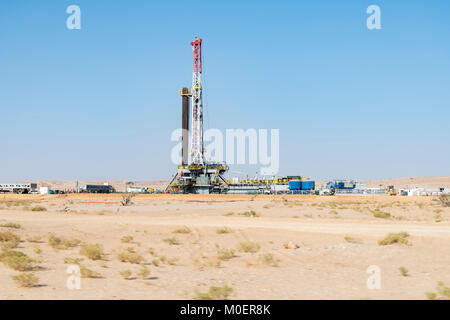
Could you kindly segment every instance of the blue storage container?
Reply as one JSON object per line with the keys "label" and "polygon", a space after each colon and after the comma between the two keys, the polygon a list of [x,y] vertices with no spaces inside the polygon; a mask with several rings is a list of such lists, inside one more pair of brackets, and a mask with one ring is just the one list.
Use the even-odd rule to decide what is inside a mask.
{"label": "blue storage container", "polygon": [[314,190],[315,188],[315,181],[309,180],[303,180],[305,181],[301,181],[301,190]]}
{"label": "blue storage container", "polygon": [[301,190],[301,181],[297,180],[293,180],[289,181],[289,190]]}

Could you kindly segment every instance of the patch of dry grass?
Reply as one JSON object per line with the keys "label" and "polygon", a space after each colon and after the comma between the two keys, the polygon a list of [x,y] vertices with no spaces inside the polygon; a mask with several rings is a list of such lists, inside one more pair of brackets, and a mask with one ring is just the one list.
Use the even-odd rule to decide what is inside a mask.
{"label": "patch of dry grass", "polygon": [[1,224],[0,227],[8,228],[19,229],[21,228],[21,225],[16,223],[11,223],[11,222],[9,223]]}
{"label": "patch of dry grass", "polygon": [[381,245],[389,245],[397,243],[404,244],[408,244],[408,240],[407,239],[409,236],[410,235],[406,232],[401,232],[399,233],[390,233],[383,239],[378,241],[378,244]]}
{"label": "patch of dry grass", "polygon": [[173,233],[180,234],[186,234],[191,233],[191,230],[186,226],[184,226],[180,228],[174,230]]}
{"label": "patch of dry grass", "polygon": [[0,254],[0,262],[13,269],[17,271],[28,271],[33,270],[36,266],[36,261],[28,256],[24,253],[19,251],[9,250],[3,250]]}
{"label": "patch of dry grass", "polygon": [[38,212],[46,211],[48,210],[44,207],[40,206],[36,206],[32,208],[31,211]]}
{"label": "patch of dry grass", "polygon": [[261,254],[259,258],[262,263],[268,265],[276,267],[278,266],[279,259],[275,258],[273,254],[269,253],[265,253],[267,254]]}
{"label": "patch of dry grass", "polygon": [[81,247],[80,252],[80,254],[87,257],[92,260],[99,260],[103,259],[104,255],[103,249],[102,245],[98,244],[85,244]]}
{"label": "patch of dry grass", "polygon": [[256,253],[260,248],[261,247],[259,243],[255,242],[248,241],[244,241],[239,244],[238,249],[240,251],[248,253]]}
{"label": "patch of dry grass", "polygon": [[208,292],[204,293],[198,292],[200,291],[195,291],[195,295],[194,299],[201,300],[226,300],[234,290],[230,287],[226,285],[220,287],[216,286],[211,286],[208,291]]}
{"label": "patch of dry grass", "polygon": [[144,260],[144,259],[140,254],[132,252],[126,251],[121,251],[123,252],[119,252],[117,255],[118,260],[122,262],[128,262],[134,264],[139,264],[145,261]]}
{"label": "patch of dry grass", "polygon": [[168,237],[170,238],[166,238],[162,240],[170,245],[178,245],[180,244],[178,240],[177,239],[173,237]]}
{"label": "patch of dry grass", "polygon": [[358,244],[362,242],[360,239],[349,236],[345,236],[344,239],[345,241],[349,243]]}
{"label": "patch of dry grass", "polygon": [[13,276],[12,277],[12,278],[20,288],[21,287],[29,288],[37,286],[39,282],[39,278],[37,277],[32,273],[21,273],[21,274]]}
{"label": "patch of dry grass", "polygon": [[63,249],[61,250],[72,248],[78,246],[81,242],[81,240],[75,239],[65,239],[57,236],[53,234],[50,234],[48,240],[48,245],[55,249]]}
{"label": "patch of dry grass", "polygon": [[235,258],[235,251],[234,249],[230,249],[220,248],[217,244],[216,247],[218,260],[226,261],[232,259],[234,256]]}
{"label": "patch of dry grass", "polygon": [[132,236],[128,235],[127,236],[123,236],[121,239],[121,242],[124,243],[130,243],[132,242],[134,238]]}
{"label": "patch of dry grass", "polygon": [[12,249],[18,247],[18,246],[20,242],[20,236],[17,235],[9,231],[5,231],[7,232],[0,232],[0,247],[6,249]]}
{"label": "patch of dry grass", "polygon": [[227,227],[223,227],[216,230],[217,235],[218,234],[225,234],[230,233],[233,231],[229,228]]}

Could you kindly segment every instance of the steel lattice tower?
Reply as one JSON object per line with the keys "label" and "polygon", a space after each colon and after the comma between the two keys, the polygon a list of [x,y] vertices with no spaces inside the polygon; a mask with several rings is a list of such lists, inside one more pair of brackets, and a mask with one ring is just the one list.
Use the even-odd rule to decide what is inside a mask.
{"label": "steel lattice tower", "polygon": [[192,96],[192,127],[191,146],[192,164],[204,164],[203,143],[203,115],[202,92],[202,78],[201,80],[202,70],[201,47],[202,39],[195,38],[191,45],[193,49],[193,73]]}

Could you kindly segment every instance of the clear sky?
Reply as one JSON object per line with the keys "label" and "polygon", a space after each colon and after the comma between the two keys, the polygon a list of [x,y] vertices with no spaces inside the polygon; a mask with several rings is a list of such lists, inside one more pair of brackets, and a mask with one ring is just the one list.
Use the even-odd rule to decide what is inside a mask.
{"label": "clear sky", "polygon": [[[335,178],[363,179],[397,177],[450,175],[450,1],[343,1],[281,1],[247,0],[209,1],[41,0],[1,0],[0,6],[0,129],[2,133],[0,157],[0,182],[45,179],[65,180],[90,179],[165,180],[176,171],[176,166],[170,161],[171,133],[181,122],[179,88],[192,85],[192,50],[189,43],[196,34],[204,39],[205,128],[276,128],[280,129],[280,175],[305,175],[316,179]],[[370,30],[366,27],[367,7],[373,3],[381,8],[381,30]],[[81,30],[68,30],[66,8],[74,3],[81,8]],[[235,167],[236,171],[254,173],[253,169]]]}

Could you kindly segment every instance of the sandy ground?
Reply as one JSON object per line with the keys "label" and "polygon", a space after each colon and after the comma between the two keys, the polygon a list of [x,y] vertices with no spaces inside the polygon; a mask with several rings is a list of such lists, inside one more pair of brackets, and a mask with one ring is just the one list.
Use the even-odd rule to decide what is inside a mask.
{"label": "sandy ground", "polygon": [[[284,196],[216,195],[141,195],[134,197],[130,206],[121,206],[119,194],[103,195],[0,195],[0,224],[11,223],[21,224],[19,229],[0,227],[0,232],[12,231],[23,239],[16,249],[38,260],[38,268],[32,271],[39,279],[39,286],[31,288],[20,288],[11,277],[21,273],[0,263],[0,299],[195,299],[198,292],[207,292],[210,286],[230,286],[233,290],[229,299],[426,299],[426,292],[436,292],[437,283],[441,281],[450,286],[450,208],[445,208],[433,197]],[[69,276],[64,258],[84,258],[82,265],[101,274],[98,278],[82,278],[80,290],[68,290],[66,283]],[[102,260],[91,260],[79,254],[82,243],[101,244],[105,254]],[[81,245],[67,249],[54,249],[47,243],[50,233],[66,239],[80,239]],[[382,246],[377,243],[389,233],[407,231],[409,245],[397,244]],[[117,254],[129,246],[146,260],[141,265],[118,261]],[[368,289],[366,282],[370,275],[366,271],[370,265],[379,266],[381,273],[381,289]],[[240,243],[249,241],[257,242],[260,247],[255,253],[239,251]],[[235,249],[234,256],[228,260],[220,260],[218,248]],[[141,279],[137,274],[144,264],[152,273],[145,279]],[[376,210],[390,214],[390,218],[376,218],[373,214]],[[119,273],[129,269],[133,274],[128,281]],[[188,227],[190,233],[173,233],[183,226]],[[163,240],[175,237],[179,244],[171,245]],[[131,243],[123,243],[121,237],[133,236]],[[30,211],[38,205],[48,210],[41,212]],[[254,210],[257,217],[248,217],[242,213]],[[229,228],[230,232],[221,234],[216,231],[224,227]],[[400,266],[408,270],[407,276],[401,275]],[[354,238],[357,243],[348,243],[345,236]],[[42,239],[38,242],[30,242],[32,237]]]}

